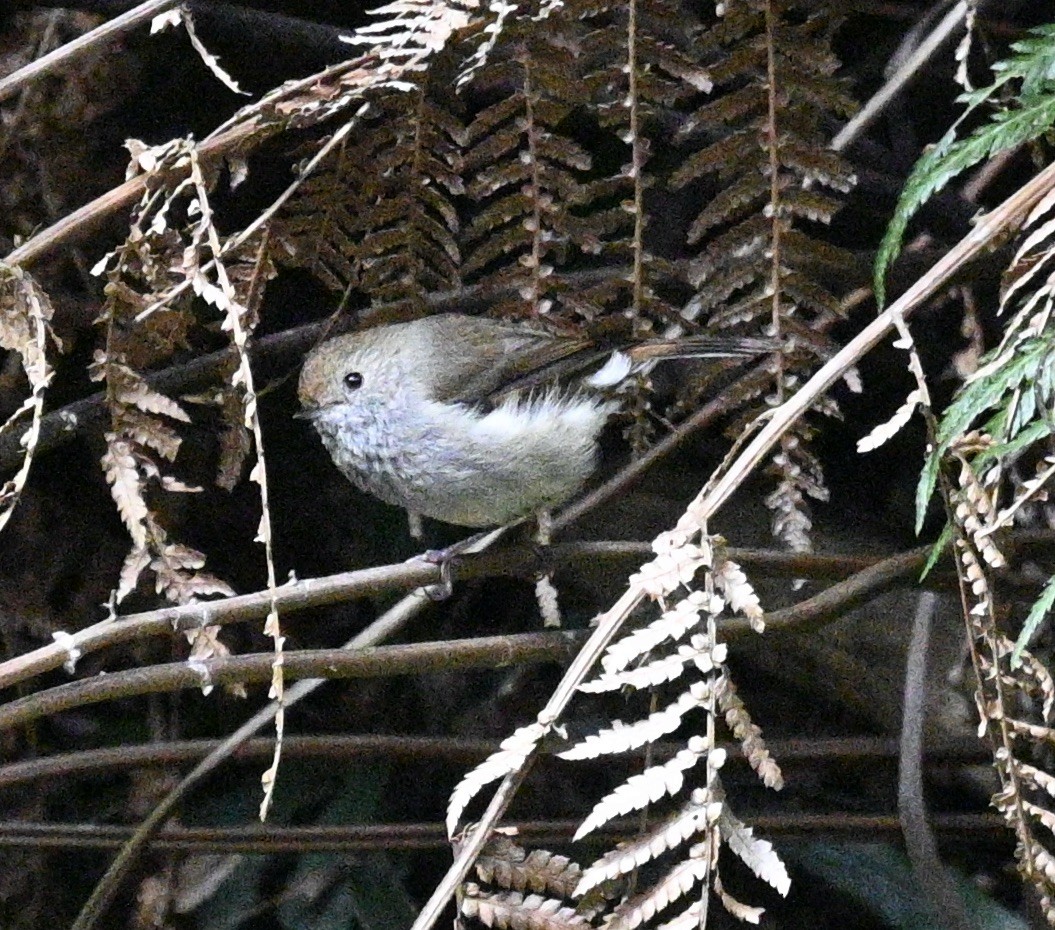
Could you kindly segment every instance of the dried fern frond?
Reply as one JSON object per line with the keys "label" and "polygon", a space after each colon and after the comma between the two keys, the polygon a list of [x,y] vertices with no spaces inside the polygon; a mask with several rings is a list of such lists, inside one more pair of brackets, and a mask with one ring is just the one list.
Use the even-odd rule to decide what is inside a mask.
{"label": "dried fern frond", "polygon": [[[187,179],[170,192],[164,189],[146,194],[136,210],[129,239],[96,266],[107,275],[106,298],[99,321],[105,327],[105,347],[97,350],[91,376],[106,384],[110,421],[102,464],[119,513],[134,543],[121,572],[114,598],[118,604],[136,588],[142,574],[148,570],[154,575],[156,591],[175,603],[186,603],[203,597],[234,593],[227,584],[204,570],[205,556],[170,539],[155,502],[156,493],[196,491],[166,473],[165,464],[175,461],[182,441],[176,427],[191,420],[181,404],[149,387],[140,372],[167,359],[177,348],[185,346],[195,317],[186,301],[161,309],[141,322],[135,320],[156,294],[166,290],[179,280],[181,270],[197,275],[197,266],[175,223],[178,198],[191,199],[195,182]],[[190,143],[175,143],[155,149],[132,143],[133,168],[163,175],[170,165],[192,158]],[[212,656],[220,647],[212,628],[193,639],[193,658]],[[193,225],[202,231],[209,218],[199,205]]]}
{"label": "dried fern frond", "polygon": [[583,184],[593,161],[583,146],[568,132],[570,113],[584,101],[577,57],[573,51],[581,26],[561,11],[554,11],[543,30],[527,17],[510,24],[487,66],[479,70],[468,88],[487,96],[492,87],[502,88],[502,99],[481,109],[468,124],[463,168],[467,193],[477,206],[463,233],[464,276],[488,289],[516,287],[517,299],[494,310],[501,315],[560,315],[565,288],[556,270],[567,264],[576,249],[585,250],[584,233],[571,214],[583,196]]}
{"label": "dried fern frond", "polygon": [[[1006,563],[1001,540],[1007,527],[1042,510],[1055,470],[1050,410],[1055,399],[1050,360],[1055,349],[1055,328],[1052,324],[1055,295],[1050,278],[1055,260],[1055,196],[1048,195],[1032,212],[1006,278],[1001,309],[1009,316],[1004,337],[963,386],[935,429],[932,449],[917,492],[918,520],[935,487],[940,485],[950,521],[965,606],[965,621],[977,683],[976,698],[983,733],[988,736],[1001,786],[992,801],[1016,836],[1016,856],[1021,874],[1037,888],[1046,919],[1055,926],[1055,869],[1051,850],[1055,815],[1051,811],[1055,778],[1034,762],[1048,756],[1043,752],[1027,762],[1031,750],[1050,745],[1055,697],[1050,650],[1035,655],[1030,649],[1055,599],[1055,587],[1050,581],[1032,607],[1014,644],[1004,629],[1007,611],[999,598],[995,575]],[[1048,82],[1045,92],[1054,100],[1055,84]]]}
{"label": "dried fern frond", "polygon": [[464,131],[455,115],[429,89],[430,83],[402,93],[390,92],[376,97],[358,117],[359,131],[345,139],[300,186],[278,217],[275,230],[286,263],[307,268],[329,287],[340,292],[353,285],[378,302],[398,304],[405,301],[416,314],[424,313],[426,295],[459,286],[461,258],[456,238],[461,224],[453,198],[464,191],[458,166]]}
{"label": "dried fern frond", "polygon": [[568,858],[542,850],[527,851],[508,836],[496,832],[489,840],[483,852],[475,864],[475,871],[482,882],[509,890],[554,895],[564,899],[572,897],[582,877],[582,870],[579,865]]}
{"label": "dried fern frond", "polygon": [[562,905],[557,899],[547,899],[538,894],[525,895],[514,891],[484,892],[470,883],[463,890],[460,902],[462,916],[479,919],[485,926],[506,930],[578,930],[591,926],[587,917],[580,914],[573,907]]}
{"label": "dried fern frond", "polygon": [[[761,328],[780,339],[788,335],[805,351],[800,355],[784,353],[770,369],[767,385],[758,384],[749,395],[729,399],[743,410],[731,429],[735,432],[760,412],[755,397],[764,392],[765,403],[778,404],[795,390],[814,353],[824,353],[827,330],[843,315],[838,300],[827,287],[831,269],[853,267],[852,256],[812,234],[817,225],[829,223],[854,180],[848,166],[829,148],[822,129],[825,115],[846,116],[855,107],[834,75],[839,65],[829,46],[836,21],[822,10],[798,11],[793,3],[751,2],[729,4],[715,26],[702,35],[711,59],[708,70],[717,89],[683,124],[680,135],[688,143],[702,136],[711,142],[688,153],[671,178],[675,189],[707,180],[719,189],[693,221],[688,240],[701,248],[692,279],[696,291],[691,310],[713,326]],[[828,499],[819,460],[809,449],[812,427],[803,421],[785,436],[768,470],[776,484],[767,498],[774,535],[794,550],[810,549],[809,499]]]}
{"label": "dried fern frond", "polygon": [[49,325],[54,311],[48,295],[32,277],[21,268],[0,265],[0,347],[19,356],[22,370],[29,385],[29,396],[0,426],[0,435],[15,428],[28,414],[30,418],[19,442],[25,451],[20,465],[15,474],[0,486],[0,531],[7,524],[26,484],[40,432],[44,396],[53,374],[47,355],[48,342],[56,340]]}
{"label": "dried fern frond", "polygon": [[537,747],[541,739],[549,732],[549,728],[537,722],[520,728],[502,742],[499,750],[470,772],[466,774],[453,791],[448,802],[446,824],[449,836],[454,836],[466,808],[470,802],[484,786],[520,769]]}
{"label": "dried fern frond", "polygon": [[[717,642],[717,616],[727,609],[746,616],[761,629],[761,612],[758,599],[739,566],[729,562],[707,536],[696,540],[684,529],[662,535],[655,545],[657,557],[634,576],[665,609],[660,619],[612,643],[602,660],[603,672],[579,688],[591,693],[619,688],[650,691],[678,686],[674,698],[638,721],[602,729],[560,755],[569,760],[621,754],[683,731],[689,712],[702,714],[704,722],[673,757],[629,777],[598,803],[577,830],[576,840],[620,816],[658,806],[661,811],[673,800],[678,805],[632,839],[606,853],[585,871],[577,894],[656,861],[666,870],[659,879],[616,907],[605,926],[633,928],[678,901],[702,883],[704,898],[714,889],[733,914],[745,919],[756,912],[722,893],[717,860],[718,849],[725,843],[761,877],[785,895],[789,886],[786,872],[769,844],[757,839],[730,812],[718,773],[725,761],[725,751],[715,745],[717,726],[721,716],[743,749],[745,756],[767,787],[780,789],[783,779],[747,709],[737,696],[726,661],[726,646]],[[698,902],[689,901],[682,915],[671,920],[675,926],[689,913],[699,916]],[[702,786],[689,789],[692,771],[702,763]],[[680,847],[694,837],[698,842],[682,852]],[[677,643],[688,633],[689,644]]]}
{"label": "dried fern frond", "polygon": [[470,882],[462,886],[458,897],[459,911],[463,917],[475,918],[490,927],[584,928],[593,926],[598,907],[612,891],[611,883],[605,889],[598,889],[575,904],[571,902],[582,875],[582,868],[570,859],[542,850],[528,851],[500,831],[489,839],[475,865],[475,870],[481,884]]}

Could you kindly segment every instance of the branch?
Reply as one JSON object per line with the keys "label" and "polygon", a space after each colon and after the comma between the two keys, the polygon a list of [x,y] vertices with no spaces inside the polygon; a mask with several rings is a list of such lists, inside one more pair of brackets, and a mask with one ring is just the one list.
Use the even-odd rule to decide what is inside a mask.
{"label": "branch", "polygon": [[831,149],[842,151],[874,121],[895,96],[903,90],[907,85],[941,48],[954,33],[963,28],[968,10],[968,2],[960,0],[943,18],[879,90],[833,139]]}
{"label": "branch", "polygon": [[[288,82],[253,105],[242,109],[197,146],[198,160],[209,160],[225,154],[255,136],[257,143],[262,142],[268,128],[276,131],[284,126],[275,114],[282,111],[281,103],[301,93],[324,93],[326,81],[338,81],[342,77],[364,71],[364,66],[374,60],[369,55],[346,61],[300,80]],[[146,188],[146,176],[140,174],[67,215],[8,254],[4,261],[8,264],[27,267],[49,255],[61,246],[82,240],[112,214],[131,205],[142,196]]]}
{"label": "branch", "polygon": [[94,46],[103,44],[115,37],[129,31],[145,21],[179,4],[180,0],[148,0],[130,10],[106,22],[0,80],[0,102],[16,94],[27,84],[49,74],[68,70],[76,59],[80,57]]}
{"label": "branch", "polygon": [[[36,790],[60,787],[54,783],[67,778],[98,777],[143,768],[173,767],[197,761],[213,752],[223,742],[218,739],[188,739],[90,749],[13,762],[0,766],[0,790],[15,788],[38,782],[51,782]],[[364,734],[344,736],[330,734],[325,736],[287,735],[285,751],[290,757],[325,760],[334,764],[346,764],[352,760],[375,759],[405,763],[439,762],[462,766],[480,762],[500,747],[497,740]],[[898,756],[899,745],[895,739],[878,737],[767,740],[770,751],[785,766],[790,763],[895,761]],[[991,756],[973,735],[936,740],[927,744],[927,759],[939,765],[991,762]],[[269,738],[249,738],[230,756],[233,762],[249,764],[271,756],[274,741]],[[657,742],[650,747],[655,761],[672,757],[681,747]],[[743,750],[739,743],[722,743],[731,760],[743,760]],[[630,758],[644,757],[648,750],[640,749]]]}
{"label": "branch", "polygon": [[[229,855],[322,852],[356,853],[399,850],[434,850],[450,848],[442,823],[348,824],[332,826],[293,826],[250,824],[235,826],[168,826],[150,841],[155,851]],[[848,814],[842,811],[833,813],[795,813],[752,816],[752,827],[768,836],[803,837],[849,841],[896,840],[899,826],[896,816],[885,814]],[[19,821],[0,823],[0,846],[45,849],[114,849],[128,841],[134,827],[76,823],[39,823]],[[951,839],[999,837],[1007,831],[999,815],[989,813],[935,814],[934,829]],[[546,847],[567,845],[580,823],[576,819],[519,822],[510,825],[523,842]],[[615,820],[591,834],[584,842],[611,845],[631,838],[639,832],[638,821]]]}
{"label": "branch", "polygon": [[[512,664],[567,660],[573,656],[584,639],[580,632],[550,632],[378,647],[353,651],[343,649],[301,650],[285,653],[283,666],[286,679],[372,678],[476,668],[500,668]],[[142,695],[197,688],[207,689],[217,685],[270,682],[272,673],[273,653],[262,653],[199,661],[170,663],[95,676],[32,694],[0,706],[0,730],[23,725],[40,718],[90,704]]]}
{"label": "branch", "polygon": [[[0,688],[10,686],[108,646],[191,630],[207,625],[221,625],[258,620],[267,616],[272,601],[267,592],[256,592],[219,600],[167,607],[143,613],[111,618],[71,634],[60,636],[58,641],[0,664]],[[295,581],[279,587],[275,601],[277,608],[285,612],[347,601],[355,597],[369,597],[439,583],[440,566],[418,561],[342,573],[322,578]],[[507,552],[500,557],[489,555],[467,560],[455,567],[456,577],[475,577],[504,573],[511,553]],[[508,570],[516,571],[515,558],[508,564]],[[531,559],[531,554],[525,549],[521,557]]]}
{"label": "branch", "polygon": [[[266,618],[271,601],[267,592],[256,592],[224,599],[164,608],[105,620],[63,637],[58,641],[0,663],[0,690],[57,668],[76,658],[119,644],[178,634],[205,624],[221,626]],[[288,583],[278,589],[276,604],[284,613],[344,602],[357,597],[375,597],[438,583],[440,567],[418,560]],[[528,577],[570,564],[640,559],[652,553],[648,544],[632,542],[561,543],[544,549],[509,547],[495,553],[459,557],[451,567],[453,580],[501,576]],[[875,558],[792,554],[783,551],[731,549],[729,555],[743,566],[766,569],[775,577],[825,579],[845,578],[881,563]],[[837,598],[826,602],[825,610],[837,609]],[[827,597],[825,591],[803,604]]]}
{"label": "branch", "polygon": [[924,720],[926,715],[927,667],[930,633],[938,603],[934,593],[925,591],[920,594],[914,619],[906,662],[901,743],[899,755],[898,810],[907,854],[921,891],[929,901],[937,926],[952,930],[967,930],[975,925],[966,912],[965,903],[956,886],[955,880],[942,863],[933,831],[929,825],[924,796]]}

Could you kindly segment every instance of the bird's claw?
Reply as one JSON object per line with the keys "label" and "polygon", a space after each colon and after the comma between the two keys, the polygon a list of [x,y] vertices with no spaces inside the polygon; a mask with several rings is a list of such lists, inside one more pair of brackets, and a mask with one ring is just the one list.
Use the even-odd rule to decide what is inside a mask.
{"label": "bird's claw", "polygon": [[424,586],[423,590],[430,599],[437,602],[448,599],[453,594],[453,585],[452,568],[458,553],[458,547],[452,546],[444,549],[434,550],[427,550],[419,557],[427,563],[437,565],[440,570],[440,580],[438,584]]}

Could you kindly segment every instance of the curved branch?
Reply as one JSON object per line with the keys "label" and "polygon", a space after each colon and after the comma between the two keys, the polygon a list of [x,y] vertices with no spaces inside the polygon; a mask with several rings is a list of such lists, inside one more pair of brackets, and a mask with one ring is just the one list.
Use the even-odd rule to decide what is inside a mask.
{"label": "curved branch", "polygon": [[[450,846],[442,823],[354,824],[311,826],[249,824],[234,826],[168,826],[150,841],[157,851],[231,855],[321,852],[360,853],[370,851],[445,849]],[[885,814],[849,814],[843,811],[832,813],[796,813],[753,816],[751,825],[767,835],[868,840],[896,840],[899,826],[896,816]],[[58,849],[118,849],[132,835],[133,827],[100,824],[0,822],[0,847],[28,847]],[[951,838],[1000,836],[1007,830],[998,814],[986,813],[935,814],[934,829]],[[567,845],[580,823],[579,819],[516,822],[509,825],[523,841],[540,846]],[[593,833],[585,842],[601,842],[611,845],[634,836],[638,829],[636,821],[615,820]]]}
{"label": "curved branch", "polygon": [[[0,765],[0,791],[37,782],[50,782],[37,790],[59,787],[57,781],[69,778],[98,777],[143,768],[172,767],[199,761],[220,747],[221,739],[188,739],[67,752]],[[497,740],[444,737],[425,737],[366,734],[328,736],[286,735],[284,754],[293,757],[325,760],[339,765],[358,759],[415,762],[434,761],[463,766],[480,762],[500,747]],[[833,737],[766,741],[770,751],[784,765],[835,761],[860,763],[898,758],[898,741],[883,737]],[[943,765],[991,762],[991,755],[974,736],[959,736],[927,742],[927,760]],[[232,762],[248,764],[271,757],[274,739],[260,737],[248,739],[230,756]],[[671,758],[682,747],[657,743],[650,748],[655,760]],[[723,743],[730,760],[744,759],[742,747],[737,743]]]}
{"label": "curved branch", "polygon": [[[577,632],[551,632],[379,647],[353,651],[338,649],[285,652],[283,667],[286,679],[369,678],[474,668],[500,668],[511,664],[567,660],[574,656],[585,636]],[[0,707],[0,731],[85,705],[146,694],[241,683],[265,683],[271,680],[274,657],[272,652],[201,661],[172,663],[128,670],[76,681],[17,699]]]}
{"label": "curved branch", "polygon": [[[444,650],[449,650],[451,667],[499,666],[515,661],[541,661],[570,648],[569,643],[581,643],[584,634],[571,632],[498,637],[361,650],[306,650],[290,654],[289,678],[370,677],[417,673],[443,667]],[[0,729],[86,704],[146,693],[267,679],[272,656],[265,653],[192,663],[182,662],[134,669],[74,682],[32,694],[0,706]],[[767,615],[766,622],[771,631],[811,632],[835,620],[843,613],[919,571],[926,560],[930,547],[922,547],[882,560],[797,605]],[[98,637],[118,633],[121,642],[201,624],[201,608],[226,605],[228,609],[209,616],[204,622],[217,625],[265,616],[270,605],[265,592],[194,606],[197,616],[185,608],[168,608],[122,621],[106,621],[85,644],[100,648]],[[291,610],[282,599],[293,593],[297,606],[309,606],[310,595],[288,589],[307,584],[322,599],[310,603],[331,603],[336,593],[403,572],[428,572],[433,582],[438,576],[438,566],[392,566],[286,586],[279,590],[280,610]],[[23,670],[46,661],[59,665],[68,648],[54,646],[22,658]],[[484,575],[486,566],[507,566],[516,550],[466,560]],[[748,621],[736,617],[721,625],[722,636],[732,639],[752,633]],[[428,582],[407,574],[401,580],[416,587]],[[586,546],[568,546],[584,558],[592,550]],[[606,546],[597,552],[619,553],[621,547]]]}

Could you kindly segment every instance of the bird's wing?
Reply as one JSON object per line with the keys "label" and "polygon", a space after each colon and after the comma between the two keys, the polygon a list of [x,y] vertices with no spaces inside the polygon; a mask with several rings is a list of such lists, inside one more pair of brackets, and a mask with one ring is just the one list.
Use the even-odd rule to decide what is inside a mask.
{"label": "bird's wing", "polygon": [[433,328],[433,344],[464,353],[459,366],[446,366],[447,372],[440,375],[434,385],[434,396],[439,400],[452,402],[483,403],[512,383],[546,368],[559,360],[581,351],[589,342],[585,339],[557,337],[517,324],[472,317],[440,315],[428,319]]}

